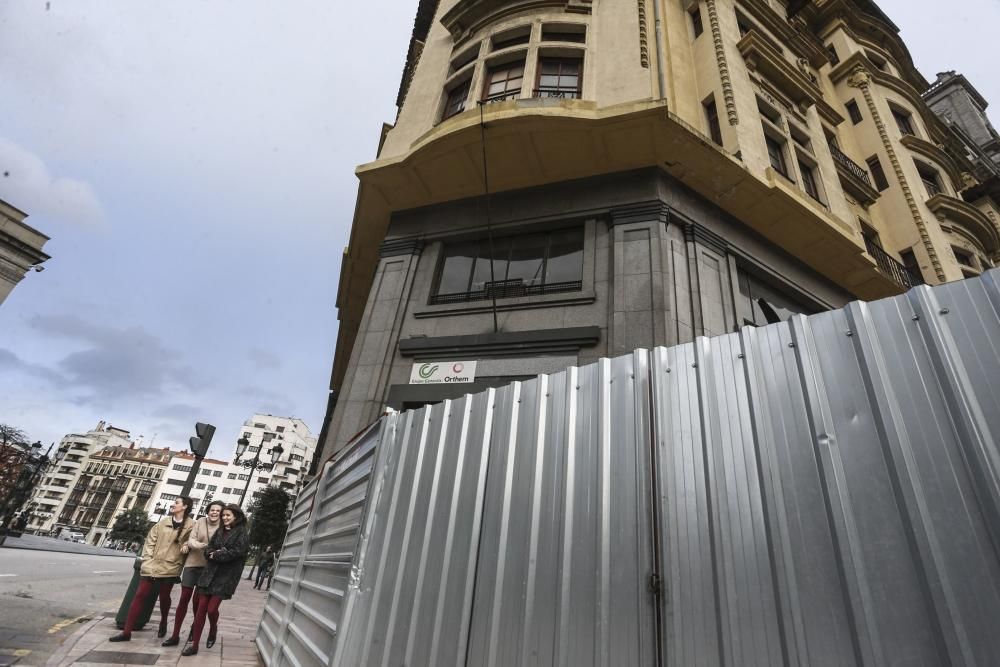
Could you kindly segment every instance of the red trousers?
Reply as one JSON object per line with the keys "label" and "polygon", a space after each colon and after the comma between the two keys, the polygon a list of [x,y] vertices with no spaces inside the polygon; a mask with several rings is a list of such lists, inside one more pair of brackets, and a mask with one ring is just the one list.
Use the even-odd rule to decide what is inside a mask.
{"label": "red trousers", "polygon": [[192,643],[196,648],[199,644],[206,617],[210,620],[210,637],[215,637],[217,632],[219,615],[219,608],[223,600],[221,596],[207,595],[195,591],[195,619],[192,631]]}
{"label": "red trousers", "polygon": [[150,595],[159,594],[159,604],[161,616],[160,626],[165,632],[168,615],[171,605],[171,593],[174,583],[170,580],[160,580],[141,578],[136,593],[130,606],[123,631],[127,635],[131,635],[146,600]]}

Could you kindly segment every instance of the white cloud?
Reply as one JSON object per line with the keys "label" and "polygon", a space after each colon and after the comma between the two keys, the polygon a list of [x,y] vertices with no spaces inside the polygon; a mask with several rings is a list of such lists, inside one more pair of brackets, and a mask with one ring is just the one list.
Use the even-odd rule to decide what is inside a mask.
{"label": "white cloud", "polygon": [[54,176],[41,158],[23,147],[0,136],[0,198],[33,216],[43,216],[52,220],[74,225],[94,228],[104,226],[106,221],[104,210],[94,190],[88,183],[74,178]]}

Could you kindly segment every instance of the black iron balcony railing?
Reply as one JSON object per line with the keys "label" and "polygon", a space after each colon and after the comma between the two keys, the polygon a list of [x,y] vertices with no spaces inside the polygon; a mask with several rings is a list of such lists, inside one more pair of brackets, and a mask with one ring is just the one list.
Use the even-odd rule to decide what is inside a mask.
{"label": "black iron balcony railing", "polygon": [[483,289],[466,292],[434,295],[431,299],[431,304],[443,304],[485,300],[495,298],[507,298],[577,291],[582,290],[582,281],[571,281],[546,284],[526,285],[521,278],[484,283]]}
{"label": "black iron balcony railing", "polygon": [[872,187],[868,172],[843,153],[835,144],[831,143],[829,145],[833,159],[852,174],[870,187]]}
{"label": "black iron balcony railing", "polygon": [[508,91],[487,96],[483,98],[482,102],[486,104],[494,103],[508,100],[517,99],[521,93],[520,89],[515,91]]}
{"label": "black iron balcony railing", "polygon": [[868,252],[876,262],[880,270],[886,275],[903,287],[908,289],[918,284],[913,278],[907,268],[901,263],[889,255],[878,243],[866,236],[865,241]]}
{"label": "black iron balcony railing", "polygon": [[534,90],[534,97],[539,98],[579,99],[580,93],[578,90],[555,87],[539,87]]}

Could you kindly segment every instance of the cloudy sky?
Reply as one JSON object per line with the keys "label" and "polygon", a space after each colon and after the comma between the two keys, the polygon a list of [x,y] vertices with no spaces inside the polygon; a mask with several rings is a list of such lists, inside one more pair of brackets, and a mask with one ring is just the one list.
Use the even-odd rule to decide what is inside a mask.
{"label": "cloudy sky", "polygon": [[[317,433],[321,424],[336,332],[335,296],[340,254],[347,241],[356,190],[353,166],[373,158],[382,122],[394,119],[394,102],[417,1],[357,2],[317,0],[0,0],[0,197],[31,214],[28,222],[51,237],[46,271],[29,275],[0,308],[0,422],[15,424],[46,444],[104,419],[158,444],[182,447],[198,419],[218,425],[213,455],[227,456],[244,420],[254,412],[299,416]],[[960,6],[935,0],[881,0],[881,5],[902,29],[919,67],[930,80],[938,70],[960,69],[989,100],[1000,100],[1000,80],[986,54],[1000,19],[998,0],[968,0]]]}

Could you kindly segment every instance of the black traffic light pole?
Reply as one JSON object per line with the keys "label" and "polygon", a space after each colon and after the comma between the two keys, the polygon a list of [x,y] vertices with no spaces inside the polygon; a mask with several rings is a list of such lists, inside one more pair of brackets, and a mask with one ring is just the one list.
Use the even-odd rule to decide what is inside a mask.
{"label": "black traffic light pole", "polygon": [[189,439],[189,446],[195,458],[194,464],[182,489],[180,495],[184,497],[188,497],[195,483],[197,475],[200,469],[200,465],[208,450],[216,429],[214,425],[198,422],[195,426],[196,433],[197,435]]}

